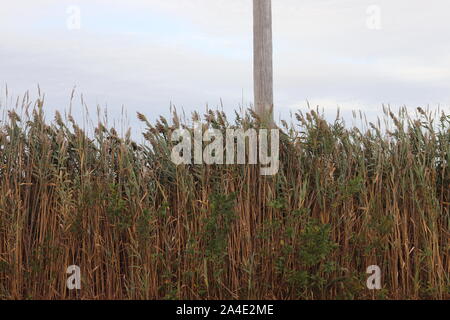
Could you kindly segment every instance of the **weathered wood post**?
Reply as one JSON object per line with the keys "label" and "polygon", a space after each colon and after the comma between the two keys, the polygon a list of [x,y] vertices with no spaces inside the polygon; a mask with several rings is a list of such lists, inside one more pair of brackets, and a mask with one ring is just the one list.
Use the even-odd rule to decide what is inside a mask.
{"label": "weathered wood post", "polygon": [[253,0],[254,30],[254,105],[256,113],[265,121],[268,123],[273,123],[273,62],[272,57],[273,53],[272,34],[272,15],[271,0]]}

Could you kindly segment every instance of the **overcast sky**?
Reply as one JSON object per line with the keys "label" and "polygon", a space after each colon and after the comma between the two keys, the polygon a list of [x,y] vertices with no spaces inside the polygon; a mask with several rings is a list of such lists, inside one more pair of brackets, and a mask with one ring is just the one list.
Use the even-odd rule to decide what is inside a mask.
{"label": "overcast sky", "polygon": [[[222,99],[225,111],[230,112],[241,105],[248,106],[252,101],[252,0],[247,0],[36,0],[2,1],[0,8],[0,84],[3,105],[6,83],[12,96],[22,94],[29,89],[35,96],[37,83],[47,95],[47,110],[67,109],[72,88],[76,85],[78,95],[82,93],[93,112],[97,104],[107,106],[111,115],[118,116],[123,104],[131,119],[138,110],[153,119],[160,114],[167,115],[170,103],[185,111],[204,110],[206,104],[216,108]],[[412,108],[429,105],[446,109],[450,104],[450,0],[273,0],[275,108],[277,116],[287,117],[289,111],[305,107],[307,100],[334,114],[338,105],[342,110],[361,109],[373,114],[379,113],[383,103],[395,106],[407,105]],[[80,13],[80,29],[76,28],[78,9]]]}

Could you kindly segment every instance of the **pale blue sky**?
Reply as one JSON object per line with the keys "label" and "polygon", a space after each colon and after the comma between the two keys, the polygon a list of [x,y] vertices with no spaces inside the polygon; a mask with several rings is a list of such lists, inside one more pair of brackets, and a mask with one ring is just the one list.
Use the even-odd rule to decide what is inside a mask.
{"label": "pale blue sky", "polygon": [[[230,113],[243,103],[247,107],[252,101],[252,0],[130,0],[126,1],[98,0],[17,0],[3,3],[0,10],[0,86],[3,90],[7,82],[11,95],[18,95],[28,90],[35,94],[38,82],[46,94],[49,111],[67,108],[70,92],[76,85],[78,94],[83,93],[93,113],[97,104],[107,105],[112,116],[118,116],[123,104],[131,119],[138,110],[153,119],[161,114],[167,115],[171,102],[184,111],[204,110],[206,103],[215,108],[223,101],[225,110]],[[291,109],[304,108],[308,99],[313,105],[319,104],[329,112],[334,114],[338,105],[344,110],[363,109],[374,116],[381,111],[381,104],[437,107],[448,108],[450,104],[450,26],[449,20],[450,4],[447,0],[335,0],[273,0],[274,32],[275,101],[277,114],[286,117]],[[367,27],[367,7],[377,5],[381,10],[381,30],[372,30]],[[69,6],[78,6],[81,11],[81,30],[69,30],[66,23],[69,15],[66,11]]]}

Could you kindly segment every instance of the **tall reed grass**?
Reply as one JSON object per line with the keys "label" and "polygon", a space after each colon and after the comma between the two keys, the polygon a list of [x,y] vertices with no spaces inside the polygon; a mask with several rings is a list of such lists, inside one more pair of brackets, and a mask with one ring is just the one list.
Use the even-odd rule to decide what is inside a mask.
{"label": "tall reed grass", "polygon": [[[347,128],[340,117],[333,123],[325,121],[318,111],[299,112],[289,123],[282,121],[280,172],[274,177],[262,177],[255,165],[191,166],[175,166],[171,161],[171,130],[183,125],[177,115],[170,121],[162,118],[152,125],[142,113],[137,116],[148,127],[143,134],[146,142],[138,144],[132,140],[129,132],[121,136],[101,120],[89,135],[69,116],[63,118],[58,112],[52,122],[45,121],[42,99],[33,106],[29,103],[9,111],[0,124],[0,298],[8,299],[449,299],[450,250],[449,236],[450,222],[450,116],[446,113],[433,113],[420,109],[411,117],[403,109],[395,115],[386,108],[378,124],[362,123],[361,127]],[[230,123],[223,113],[210,111],[203,118],[205,125],[220,129],[259,127],[258,118],[250,112]],[[369,291],[366,287],[366,268],[378,264],[382,270],[383,290]],[[66,286],[66,268],[71,265],[81,266],[82,290],[70,292]],[[384,120],[393,124],[384,129]],[[194,113],[193,121],[201,117]]]}

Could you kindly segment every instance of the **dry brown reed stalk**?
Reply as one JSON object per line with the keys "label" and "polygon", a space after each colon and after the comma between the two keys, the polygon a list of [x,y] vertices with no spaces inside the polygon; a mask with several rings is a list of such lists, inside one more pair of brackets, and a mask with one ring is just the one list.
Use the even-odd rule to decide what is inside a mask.
{"label": "dry brown reed stalk", "polygon": [[[189,127],[175,115],[173,124],[162,117],[153,125],[140,113],[139,118],[148,127],[144,135],[147,143],[139,145],[132,141],[129,132],[124,138],[102,121],[90,136],[69,116],[66,120],[57,112],[54,122],[46,123],[43,113],[43,101],[39,100],[28,117],[29,101],[23,109],[14,109],[0,124],[0,297],[4,299],[398,299],[449,299],[450,249],[449,243],[450,209],[450,116],[444,113],[434,115],[421,109],[413,119],[404,110],[395,115],[386,109],[386,117],[391,118],[393,126],[383,129],[381,123],[368,125],[367,129],[347,128],[339,118],[333,123],[326,122],[318,111],[297,114],[295,121],[282,123],[280,171],[275,177],[261,177],[258,166],[175,166],[170,159],[172,129],[181,126]],[[219,129],[256,127],[259,122],[249,113],[230,124],[223,113],[210,111],[205,117],[205,124]],[[379,264],[383,272],[383,289],[376,292],[366,289],[366,267]],[[66,288],[66,268],[73,264],[81,266],[82,290],[73,292]]]}

